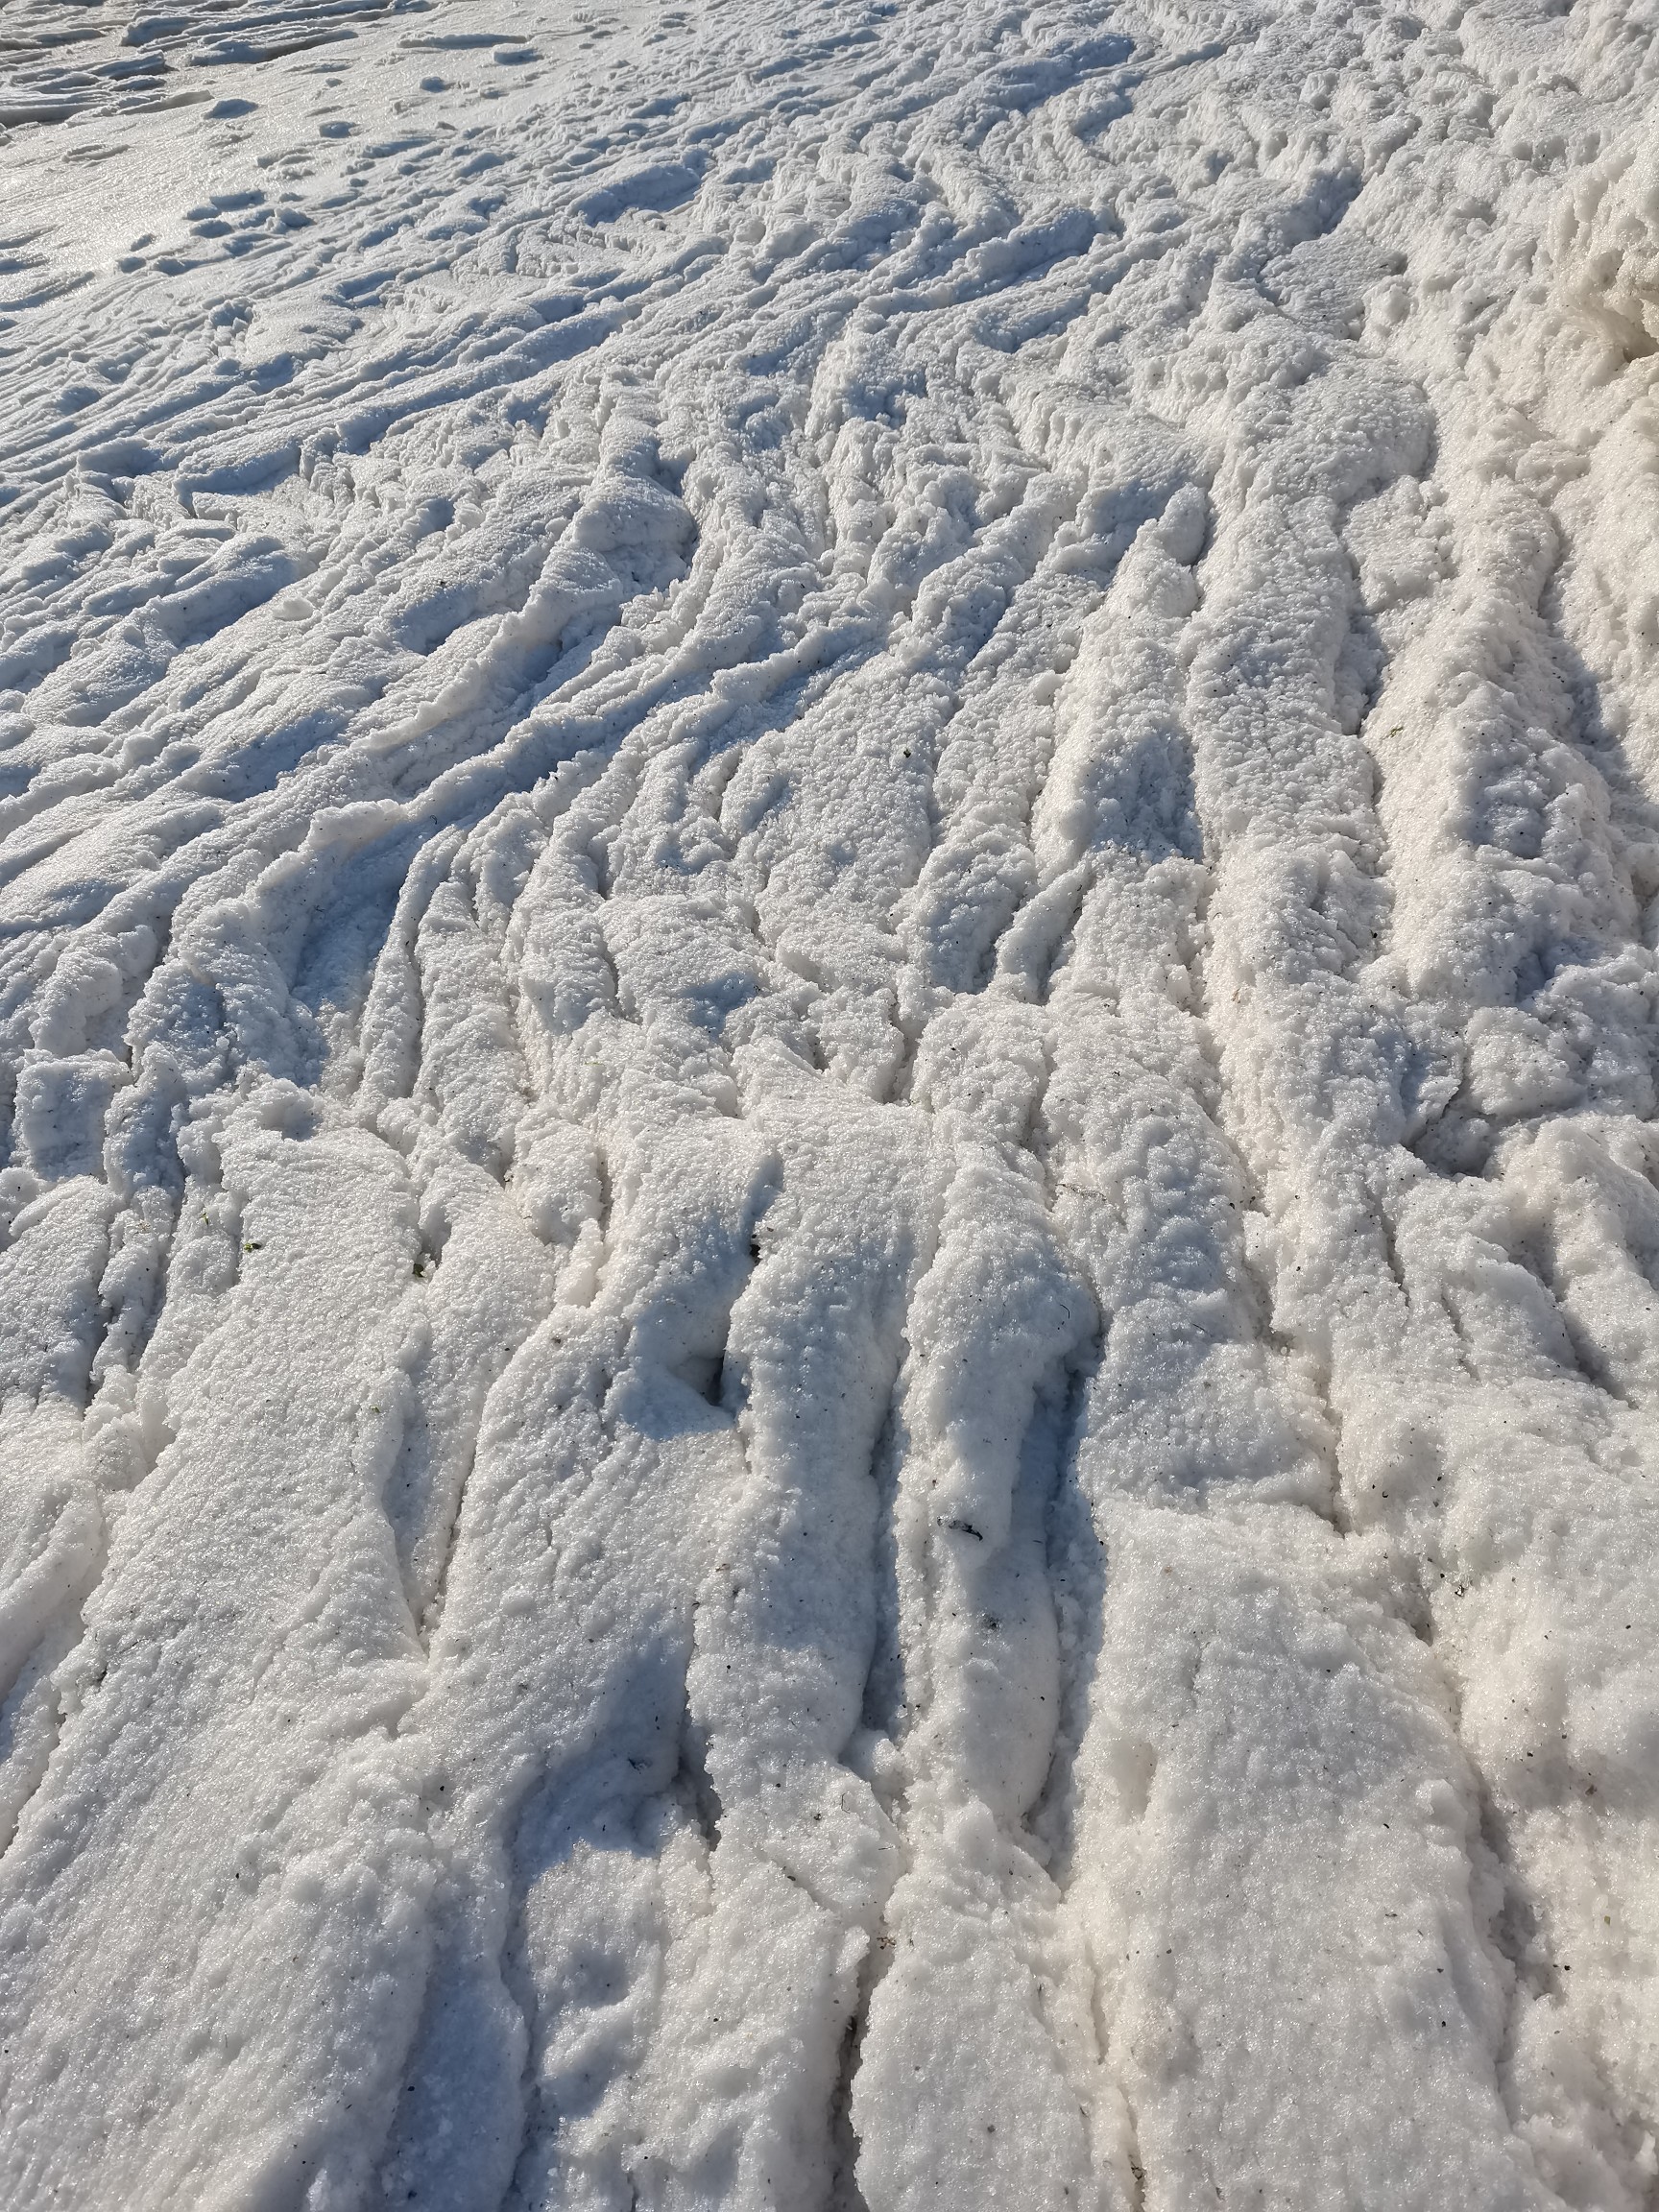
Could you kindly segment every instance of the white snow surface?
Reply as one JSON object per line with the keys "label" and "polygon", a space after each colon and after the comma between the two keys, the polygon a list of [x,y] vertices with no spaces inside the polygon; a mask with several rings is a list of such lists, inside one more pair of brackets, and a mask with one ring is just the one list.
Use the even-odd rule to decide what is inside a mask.
{"label": "white snow surface", "polygon": [[0,2203],[102,2212],[1632,2212],[1659,2201],[1659,4],[1654,0],[5,0],[0,232]]}

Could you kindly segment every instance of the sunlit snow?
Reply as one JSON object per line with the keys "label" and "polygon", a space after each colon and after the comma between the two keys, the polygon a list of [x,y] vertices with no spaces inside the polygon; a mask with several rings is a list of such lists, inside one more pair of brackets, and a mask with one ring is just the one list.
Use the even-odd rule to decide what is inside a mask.
{"label": "sunlit snow", "polygon": [[3,0],[0,115],[0,2205],[34,2212],[1642,2212],[1659,2200],[1659,0]]}

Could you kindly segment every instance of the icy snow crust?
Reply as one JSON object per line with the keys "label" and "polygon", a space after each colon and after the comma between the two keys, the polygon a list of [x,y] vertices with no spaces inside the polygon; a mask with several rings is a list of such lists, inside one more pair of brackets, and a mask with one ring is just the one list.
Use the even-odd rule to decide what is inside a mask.
{"label": "icy snow crust", "polygon": [[1653,1052],[1659,838],[1659,14],[1653,4],[880,6],[180,5],[170,16],[38,0],[8,7],[0,736],[0,2201],[89,2208],[998,2212],[1643,2207],[1659,2173],[1659,1201]]}

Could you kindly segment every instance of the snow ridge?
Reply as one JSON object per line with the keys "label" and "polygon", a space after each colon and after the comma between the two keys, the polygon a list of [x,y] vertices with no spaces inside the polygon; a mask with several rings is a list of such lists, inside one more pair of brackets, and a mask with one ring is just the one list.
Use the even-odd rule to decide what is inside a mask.
{"label": "snow ridge", "polygon": [[1084,5],[611,9],[186,0],[172,15],[13,10],[0,529],[0,2169],[14,2207],[911,2207],[1647,2206],[1659,2173],[1652,1394],[1659,1375],[1659,1166],[1652,1047],[1659,858],[1659,48],[1650,6]]}

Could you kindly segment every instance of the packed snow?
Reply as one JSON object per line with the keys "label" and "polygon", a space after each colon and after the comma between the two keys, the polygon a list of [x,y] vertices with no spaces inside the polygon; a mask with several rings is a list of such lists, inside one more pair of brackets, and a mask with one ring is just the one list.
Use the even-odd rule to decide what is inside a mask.
{"label": "packed snow", "polygon": [[1659,0],[5,0],[0,167],[0,2199],[11,2212],[1636,2212],[1659,2198]]}

